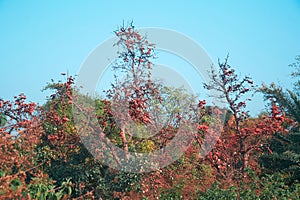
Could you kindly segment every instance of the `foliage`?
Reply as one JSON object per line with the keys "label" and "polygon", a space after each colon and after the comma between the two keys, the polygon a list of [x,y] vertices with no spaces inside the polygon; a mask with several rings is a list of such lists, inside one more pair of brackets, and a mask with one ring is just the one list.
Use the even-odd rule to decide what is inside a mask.
{"label": "foliage", "polygon": [[270,173],[279,172],[285,175],[287,183],[291,184],[295,182],[300,182],[300,133],[292,133],[285,135],[278,133],[275,138],[270,141],[270,149],[272,149],[272,152],[267,153],[261,156],[260,161],[265,173]]}
{"label": "foliage", "polygon": [[72,193],[72,188],[70,180],[63,181],[60,187],[57,187],[55,184],[47,182],[43,183],[36,179],[34,179],[32,184],[29,185],[28,188],[27,192],[30,194],[30,198],[35,199],[51,199],[56,200],[61,199],[65,199],[69,198]]}
{"label": "foliage", "polygon": [[41,115],[42,117],[42,111],[34,102],[26,103],[26,96],[22,94],[15,97],[13,102],[9,101],[0,100],[0,113],[7,119],[5,124],[2,124],[0,131],[0,142],[1,152],[0,157],[1,161],[0,168],[0,189],[1,199],[14,199],[18,198],[35,199],[43,199],[48,197],[54,199],[58,199],[65,198],[69,192],[65,192],[65,188],[68,188],[69,181],[65,182],[57,187],[44,171],[42,170],[47,160],[41,160],[37,159],[38,152],[36,150],[41,143],[41,137],[43,133]]}
{"label": "foliage", "polygon": [[[293,63],[289,66],[295,68],[295,71],[292,72],[291,75],[293,78],[299,78],[300,76],[300,55],[296,56],[295,60],[297,61]],[[300,96],[300,80],[298,79],[294,84],[295,88],[294,88],[296,95]]]}
{"label": "foliage", "polygon": [[241,187],[230,186],[229,188],[223,189],[219,182],[216,182],[211,189],[209,189],[205,192],[199,193],[199,197],[196,199],[201,199],[205,200],[208,199],[221,199],[228,200],[240,198],[241,199],[257,200],[280,199],[299,199],[300,195],[300,184],[298,183],[291,186],[286,184],[283,177],[279,174],[269,175],[261,177],[257,176],[254,171],[248,170],[248,172],[252,179],[250,183],[246,182],[242,182]]}
{"label": "foliage", "polygon": [[[206,105],[206,100],[195,101],[200,97],[191,96],[183,88],[173,88],[152,80],[151,71],[155,47],[131,25],[127,27],[122,27],[115,32],[118,39],[119,55],[113,66],[116,71],[115,82],[107,92],[107,99],[94,98],[81,94],[74,84],[75,80],[72,76],[66,77],[65,81],[51,82],[43,89],[54,91],[44,106],[38,106],[33,102],[27,102],[24,94],[15,97],[13,101],[0,99],[0,199],[296,199],[300,199],[299,170],[299,133],[290,133],[283,135],[286,131],[297,132],[298,125],[287,118],[292,117],[298,123],[298,91],[285,93],[276,86],[262,90],[266,96],[272,95],[269,113],[256,118],[250,118],[246,109],[250,91],[254,90],[254,83],[248,76],[240,78],[228,63],[228,57],[223,64],[219,62],[218,71],[211,70],[211,82],[204,85],[206,89],[219,91],[219,96],[226,104],[227,108],[220,108],[214,105]],[[194,137],[184,155],[167,167],[148,173],[132,173],[114,169],[104,165],[101,161],[106,157],[119,165],[131,163],[129,153],[148,153],[163,148],[175,137],[181,125],[190,122],[198,122],[192,131]],[[107,145],[108,140],[126,152],[125,160]],[[92,145],[91,149],[86,149],[85,141]],[[119,80],[120,73],[125,73],[125,79]],[[158,134],[147,137],[149,130]],[[207,156],[200,154],[213,148]],[[292,75],[296,77],[300,75],[297,70]],[[286,114],[279,108],[284,105]],[[96,142],[100,139],[104,141],[102,145]],[[172,156],[166,156],[164,162]],[[299,61],[293,65],[297,68]],[[257,161],[261,155],[260,165]]]}
{"label": "foliage", "polygon": [[[295,124],[295,128],[297,125],[299,130],[300,114],[300,82],[298,79],[294,84],[294,90],[290,90],[288,89],[284,90],[281,86],[276,85],[275,83],[271,83],[270,86],[268,86],[264,84],[257,90],[263,94],[265,99],[272,99],[282,107],[288,115],[294,119],[298,124]],[[300,56],[296,56],[296,62],[290,65],[290,66],[295,68],[295,71],[290,75],[295,78],[299,78],[300,76]]]}
{"label": "foliage", "polygon": [[[273,83],[269,86],[264,85],[258,90],[263,94],[266,99],[271,98],[281,106],[289,117],[295,121],[290,124],[285,124],[285,128],[289,131],[286,135],[281,132],[278,132],[273,139],[268,140],[270,151],[266,151],[260,158],[260,163],[265,174],[272,174],[276,173],[283,177],[284,182],[288,185],[294,187],[295,184],[299,183],[300,179],[300,151],[299,147],[300,143],[299,122],[300,111],[299,80],[294,83],[295,87],[294,90],[285,90],[281,87],[276,85]],[[299,62],[300,57],[298,56],[295,63],[291,65],[296,70],[291,74],[293,78],[299,77],[299,71],[300,67]]]}
{"label": "foliage", "polygon": [[272,104],[270,115],[266,115],[256,119],[249,118],[248,112],[245,111],[246,103],[250,99],[246,98],[248,92],[254,89],[254,83],[249,77],[239,78],[238,76],[228,63],[228,56],[223,64],[219,62],[219,71],[217,72],[213,70],[211,72],[211,82],[203,86],[209,90],[214,90],[219,92],[218,98],[223,99],[227,104],[232,114],[231,118],[225,126],[219,139],[218,139],[214,148],[208,155],[206,160],[216,170],[219,179],[226,182],[226,184],[239,184],[242,179],[247,178],[245,169],[249,167],[253,169],[257,168],[257,164],[256,161],[263,148],[267,147],[266,139],[272,136],[275,132],[284,131],[282,126],[283,122],[287,120],[283,114],[275,103]]}
{"label": "foliage", "polygon": [[299,123],[300,119],[300,98],[299,94],[292,92],[294,91],[288,90],[288,88],[285,92],[281,86],[277,86],[273,83],[271,83],[270,86],[263,84],[259,91],[263,93],[266,100],[271,99],[273,100],[282,107],[285,111],[287,115],[288,115],[294,119]]}
{"label": "foliage", "polygon": [[[38,159],[49,159],[48,165],[44,169],[49,175],[58,185],[63,184],[66,179],[73,180],[71,198],[103,198],[107,199],[113,197],[115,192],[126,192],[133,188],[132,183],[134,180],[130,174],[115,171],[110,169],[95,159],[82,143],[79,135],[75,128],[72,111],[72,106],[76,106],[79,108],[85,108],[95,103],[96,107],[96,114],[98,119],[98,123],[102,124],[106,121],[108,127],[113,126],[113,122],[110,122],[111,116],[104,112],[107,103],[98,99],[88,99],[77,93],[76,89],[73,85],[73,77],[69,77],[65,83],[59,82],[57,83],[53,82],[46,87],[46,89],[52,89],[54,92],[47,103],[44,107],[45,112],[44,117],[45,119],[43,125],[45,131],[43,137],[43,144],[39,146]],[[75,104],[72,98],[84,98],[85,105]],[[117,133],[113,127],[110,129],[116,134]]]}

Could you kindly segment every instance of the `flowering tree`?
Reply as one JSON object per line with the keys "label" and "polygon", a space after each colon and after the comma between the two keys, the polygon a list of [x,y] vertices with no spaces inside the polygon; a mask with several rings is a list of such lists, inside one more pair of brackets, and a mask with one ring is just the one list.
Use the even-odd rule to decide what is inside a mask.
{"label": "flowering tree", "polygon": [[265,172],[270,174],[279,173],[285,174],[286,180],[289,184],[300,180],[299,170],[300,172],[300,150],[299,148],[300,138],[300,83],[299,79],[300,75],[300,56],[296,56],[296,62],[290,65],[294,70],[291,75],[294,79],[295,77],[294,90],[284,89],[280,86],[273,83],[268,86],[264,84],[259,88],[259,92],[260,92],[264,95],[264,99],[267,100],[271,99],[279,105],[285,111],[287,116],[293,120],[293,123],[287,125],[288,134],[278,133],[275,137],[270,140],[270,149],[273,151],[267,153],[261,157],[261,163]]}
{"label": "flowering tree", "polygon": [[[190,199],[199,198],[199,192],[203,193],[207,192],[207,198],[214,198],[215,192],[222,196],[244,198],[251,192],[251,197],[274,197],[272,189],[284,193],[281,180],[275,185],[280,189],[275,189],[270,183],[274,178],[263,180],[247,173],[248,167],[260,172],[257,160],[260,155],[283,149],[280,145],[276,150],[269,144],[268,138],[272,138],[275,132],[286,133],[284,127],[290,128],[290,121],[278,105],[285,104],[274,98],[271,104],[269,113],[256,118],[250,118],[246,109],[249,93],[255,88],[252,80],[248,76],[240,78],[228,64],[228,58],[218,66],[218,71],[211,70],[211,82],[204,85],[206,89],[219,91],[217,98],[224,100],[228,108],[220,108],[214,105],[207,106],[205,99],[196,103],[196,97],[190,95],[183,90],[166,86],[153,80],[151,72],[155,46],[137,32],[132,24],[127,27],[122,27],[115,32],[118,39],[116,44],[119,48],[119,58],[112,64],[118,75],[110,90],[106,90],[107,98],[101,99],[82,96],[74,85],[74,77],[70,76],[63,81],[49,83],[45,89],[54,90],[44,106],[38,106],[32,102],[27,103],[25,95],[16,96],[13,101],[0,100],[0,199],[109,199],[113,198],[124,199],[141,199],[145,197],[152,199]],[[136,153],[149,153],[161,149],[171,143],[183,126],[195,122],[196,127],[189,127],[181,132],[191,132],[194,138],[186,142],[189,147],[181,157],[166,167],[150,173],[129,173],[111,168],[98,161],[108,157],[108,160],[119,165],[126,164],[133,164],[129,155]],[[207,190],[216,180],[223,180],[223,186],[236,185],[241,189],[218,190],[214,188]],[[295,146],[299,138],[286,137],[284,141],[293,140],[287,148],[296,150]],[[174,151],[162,158],[158,162],[168,162],[178,152]],[[299,198],[298,188],[297,184],[290,191],[295,199]],[[289,169],[294,170],[298,165],[298,159],[290,154],[294,161]],[[285,110],[297,120],[297,112],[290,112],[292,105]],[[117,152],[108,142],[123,150],[124,154]],[[179,142],[175,142],[174,147],[183,145]],[[92,148],[86,148],[84,141]],[[260,192],[261,186],[267,189]],[[204,158],[203,153],[209,153]],[[225,117],[226,124],[222,123]],[[293,98],[295,103],[299,100]],[[300,74],[295,72],[295,77]],[[250,180],[255,180],[249,185]]]}
{"label": "flowering tree", "polygon": [[241,180],[246,177],[246,169],[255,167],[255,157],[257,158],[258,153],[264,149],[268,149],[266,139],[272,136],[275,132],[284,131],[282,124],[286,119],[284,114],[279,110],[278,106],[274,103],[272,105],[271,111],[269,116],[263,116],[257,119],[251,119],[245,110],[246,102],[250,100],[247,95],[254,87],[253,81],[247,76],[241,79],[237,75],[234,70],[228,63],[228,56],[223,64],[219,62],[219,72],[212,70],[211,75],[211,82],[203,86],[209,90],[215,90],[219,92],[218,98],[224,99],[229,108],[232,113],[232,117],[224,128],[221,137],[217,142],[215,147],[209,154],[206,160],[217,170],[220,179],[228,181]]}
{"label": "flowering tree", "polygon": [[[135,30],[132,24],[128,27],[122,27],[117,31],[115,33],[118,38],[116,45],[120,48],[119,59],[113,64],[113,68],[118,72],[124,72],[125,77],[122,81],[119,77],[115,76],[115,84],[112,84],[112,88],[107,91],[107,95],[112,104],[110,108],[117,121],[120,128],[120,132],[119,134],[121,138],[124,151],[128,153],[130,144],[132,140],[135,123],[144,125],[153,123],[150,115],[149,106],[150,100],[159,99],[157,88],[151,78],[152,61],[150,60],[154,58],[153,48],[154,50],[154,44],[150,44],[146,38],[142,36]],[[129,126],[130,122],[133,122]],[[127,159],[129,158],[127,153]]]}
{"label": "flowering tree", "polygon": [[46,172],[42,170],[43,168],[49,160],[45,159],[38,159],[39,155],[39,145],[41,145],[43,132],[43,118],[41,118],[43,111],[33,102],[26,103],[26,95],[22,94],[14,97],[14,101],[4,100],[0,99],[0,110],[2,121],[0,128],[0,157],[1,161],[0,168],[0,191],[1,199],[13,199],[58,198],[66,198],[69,193],[64,191],[68,186],[69,182],[65,182],[57,188],[48,176]]}
{"label": "flowering tree", "polygon": [[26,191],[28,182],[27,180],[29,176],[34,177],[42,177],[43,173],[37,169],[41,164],[35,162],[36,153],[33,149],[40,143],[40,136],[42,133],[42,128],[38,117],[36,117],[37,108],[35,103],[25,103],[26,97],[24,94],[15,97],[14,102],[8,101],[0,100],[0,111],[3,120],[5,119],[0,128],[0,146],[1,150],[0,179],[0,193],[4,195],[1,196],[7,198],[23,197],[22,192]]}

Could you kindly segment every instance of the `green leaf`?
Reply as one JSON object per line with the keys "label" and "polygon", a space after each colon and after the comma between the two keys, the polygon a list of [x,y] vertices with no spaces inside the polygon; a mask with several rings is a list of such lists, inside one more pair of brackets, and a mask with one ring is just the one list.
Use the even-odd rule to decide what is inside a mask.
{"label": "green leaf", "polygon": [[5,115],[4,116],[1,112],[0,117],[0,126],[4,126],[5,125],[7,121]]}
{"label": "green leaf", "polygon": [[22,186],[22,181],[21,183],[20,179],[14,179],[16,180],[12,180],[10,184],[10,185],[13,190],[17,190],[18,188],[18,187]]}
{"label": "green leaf", "polygon": [[0,178],[5,176],[5,172],[1,169],[0,170]]}

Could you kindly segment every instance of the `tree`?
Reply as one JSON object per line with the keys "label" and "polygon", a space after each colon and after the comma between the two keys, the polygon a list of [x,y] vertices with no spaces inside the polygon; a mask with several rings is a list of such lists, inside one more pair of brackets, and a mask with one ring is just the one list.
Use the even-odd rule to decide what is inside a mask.
{"label": "tree", "polygon": [[250,99],[247,99],[247,94],[254,89],[253,81],[247,76],[240,78],[236,74],[234,69],[228,64],[228,56],[223,64],[219,62],[218,66],[219,70],[218,72],[211,70],[211,82],[203,86],[209,90],[215,90],[219,92],[219,96],[216,97],[224,100],[232,113],[232,118],[224,128],[221,137],[217,142],[213,150],[209,154],[206,160],[216,169],[221,180],[238,182],[247,177],[246,169],[254,166],[251,166],[251,161],[255,159],[261,150],[263,148],[267,147],[266,139],[273,136],[274,133],[283,130],[281,125],[285,121],[285,117],[280,111],[275,103],[272,104],[271,112],[269,116],[263,116],[258,119],[251,119],[245,110],[246,104]]}
{"label": "tree", "polygon": [[[297,61],[293,63],[289,66],[295,68],[295,71],[292,72],[291,75],[293,78],[299,78],[300,76],[300,55],[296,56],[295,60]],[[298,79],[294,84],[294,88],[296,95],[298,95],[299,98],[300,92],[300,80]]]}
{"label": "tree", "polygon": [[[154,58],[153,50],[154,48],[154,44],[149,43],[147,39],[139,34],[134,28],[132,24],[128,27],[123,27],[115,33],[119,40],[116,44],[120,47],[119,59],[113,64],[113,68],[118,72],[123,71],[125,74],[125,79],[120,81],[116,75],[115,84],[112,84],[112,88],[106,92],[111,104],[111,112],[117,118],[120,128],[120,136],[122,140],[124,150],[126,154],[126,158],[129,159],[129,145],[132,141],[133,133],[132,129],[135,124],[146,124],[153,123],[150,118],[149,107],[149,102],[154,98],[158,98],[158,91],[154,83],[151,78],[152,61],[150,60]],[[130,121],[134,122],[130,125],[129,125]]]}
{"label": "tree", "polygon": [[[122,27],[114,33],[118,38],[116,44],[119,48],[119,55],[116,61],[112,65],[116,72],[115,81],[110,89],[106,91],[107,96],[105,109],[104,113],[109,113],[111,120],[108,120],[102,117],[98,117],[98,122],[92,120],[97,116],[93,115],[89,116],[86,113],[83,121],[87,121],[89,125],[88,128],[93,129],[95,133],[99,133],[102,143],[96,146],[102,145],[102,147],[91,151],[98,155],[100,160],[109,157],[108,162],[112,163],[117,169],[128,165],[132,166],[132,162],[142,162],[135,164],[139,165],[133,169],[135,171],[142,167],[146,170],[172,159],[170,155],[168,159],[160,159],[156,161],[137,159],[133,155],[141,156],[138,154],[129,154],[132,152],[144,151],[145,145],[150,151],[157,150],[160,144],[156,144],[150,134],[158,133],[161,137],[165,134],[160,134],[160,130],[166,130],[170,129],[177,130],[176,124],[186,122],[188,122],[184,108],[171,111],[167,104],[176,103],[180,104],[184,100],[188,103],[188,99],[171,98],[171,93],[180,92],[163,86],[153,81],[151,76],[153,53],[155,46],[148,41],[147,38],[142,36],[135,30],[133,24],[128,27]],[[89,137],[96,137],[93,139],[86,137],[87,143],[97,141],[98,134],[93,135],[89,135]],[[110,130],[107,125],[115,127],[114,130],[119,130],[118,134],[111,134]],[[123,150],[114,150],[110,142]],[[96,128],[96,124],[100,121],[101,127]],[[82,124],[82,128],[86,128],[85,124]],[[89,107],[83,110],[91,110]],[[168,141],[173,139],[169,137]],[[90,111],[86,112],[90,114]],[[96,145],[90,145],[91,147]],[[125,159],[121,159],[125,156]]]}
{"label": "tree", "polygon": [[[65,81],[51,82],[44,88],[53,91],[44,106],[38,106],[33,102],[27,102],[24,94],[15,97],[14,101],[0,100],[0,199],[152,199],[179,199],[212,198],[217,195],[221,198],[274,198],[278,196],[284,198],[299,198],[300,187],[296,182],[299,178],[299,134],[283,136],[279,135],[272,140],[274,133],[285,133],[285,129],[297,131],[297,124],[292,124],[279,107],[280,101],[275,98],[271,101],[270,112],[257,118],[250,118],[246,109],[249,94],[254,88],[253,81],[248,77],[239,78],[228,63],[228,57],[223,64],[219,62],[218,71],[211,70],[211,82],[204,85],[207,90],[216,90],[220,93],[216,98],[223,99],[228,107],[222,109],[215,105],[207,106],[205,100],[197,101],[197,97],[191,95],[181,88],[169,87],[152,79],[151,72],[155,46],[137,32],[132,24],[127,27],[121,27],[115,33],[118,38],[119,56],[113,66],[116,71],[115,81],[107,92],[106,99],[94,98],[81,94],[79,89],[74,84],[75,80],[73,76],[65,77]],[[181,157],[177,157],[177,151],[172,152],[154,163],[144,159],[139,163],[133,163],[132,155],[139,153],[147,154],[162,149],[173,141],[178,132],[185,134],[192,133],[193,139],[175,142],[173,146],[185,151]],[[174,160],[174,156],[176,161],[165,167],[149,173],[138,173],[124,172],[126,166],[135,165],[137,172],[142,172],[142,167],[151,167]],[[278,177],[265,174],[261,177],[255,174],[261,170],[256,160],[263,154],[262,163],[266,172],[272,173],[280,166]],[[296,109],[285,107],[288,116],[298,115],[290,111]],[[102,162],[105,158],[113,165],[105,166]],[[284,182],[281,176],[291,178],[289,183]],[[205,158],[201,153],[209,151],[213,148]],[[298,104],[290,94],[293,104]],[[125,167],[116,168],[123,163]],[[125,152],[116,151],[117,147]],[[291,177],[283,173],[292,173]],[[297,71],[292,75],[299,76]],[[149,136],[149,132],[157,133]],[[297,88],[295,94],[298,98]],[[196,126],[184,126],[192,124]],[[181,131],[182,127],[187,128]]]}
{"label": "tree", "polygon": [[26,103],[26,95],[22,94],[14,97],[14,101],[4,100],[0,99],[0,114],[3,119],[5,119],[0,128],[0,157],[1,161],[0,168],[0,193],[1,199],[15,199],[48,198],[66,198],[69,194],[66,190],[69,186],[69,181],[65,182],[57,187],[53,183],[46,173],[42,170],[47,160],[41,160],[37,159],[38,153],[37,146],[41,144],[41,136],[43,132],[41,115],[42,111],[34,102]]}
{"label": "tree", "polygon": [[[114,134],[118,133],[113,124],[108,122],[113,120],[109,114],[104,112],[107,101],[85,97],[78,93],[74,84],[74,78],[71,76],[66,78],[65,82],[59,81],[50,83],[43,89],[48,89],[53,91],[43,108],[43,125],[44,133],[42,136],[42,144],[38,146],[39,152],[37,158],[41,160],[46,160],[48,161],[43,170],[55,181],[57,186],[61,185],[67,180],[72,180],[72,193],[69,197],[82,199],[91,198],[103,198],[107,199],[113,197],[115,191],[121,192],[130,190],[135,187],[131,184],[139,180],[139,176],[133,176],[111,169],[95,159],[82,142],[79,133],[82,135],[90,133],[86,132],[84,133],[75,128],[74,115],[72,106],[82,109],[96,105],[95,119],[97,119],[95,126],[106,122],[108,129]],[[74,101],[73,98],[84,99],[84,101]],[[84,106],[78,102],[85,102]],[[82,120],[87,120],[83,116]],[[120,181],[115,182],[117,179]]]}
{"label": "tree", "polygon": [[40,142],[39,137],[42,132],[40,125],[39,120],[35,115],[36,107],[36,103],[25,103],[26,96],[22,94],[15,97],[14,102],[8,101],[0,100],[0,111],[2,119],[4,118],[8,119],[5,124],[4,122],[0,129],[0,143],[1,151],[0,158],[1,156],[0,173],[1,171],[0,180],[0,192],[3,198],[23,197],[22,193],[26,190],[31,178],[29,177],[40,177],[43,173],[37,171],[36,168],[38,168],[40,164],[35,162],[35,157],[36,153],[34,150],[35,146]]}
{"label": "tree", "polygon": [[[270,86],[264,84],[257,90],[260,92],[264,95],[264,100],[272,99],[281,107],[284,109],[287,115],[295,120],[298,124],[298,126],[296,123],[294,127],[299,126],[300,118],[300,92],[299,94],[300,88],[300,82],[298,79],[294,84],[294,90],[290,90],[288,89],[284,90],[281,86],[277,86],[275,83],[271,83]],[[300,77],[300,56],[296,56],[296,62],[290,65],[290,66],[295,68],[295,71],[290,74],[294,78]]]}
{"label": "tree", "polygon": [[260,163],[263,168],[263,172],[266,174],[279,174],[284,175],[284,180],[287,185],[292,185],[300,182],[300,133],[291,133],[284,135],[281,133],[277,133],[274,138],[269,141],[271,151],[263,154],[260,158]]}
{"label": "tree", "polygon": [[[283,108],[288,116],[294,119],[298,124],[300,120],[300,98],[298,94],[297,96],[297,93],[292,91],[288,89],[285,92],[281,86],[278,86],[271,82],[270,86],[263,84],[261,88],[259,88],[259,90],[264,96],[265,100],[273,99],[279,106]],[[296,129],[297,124],[294,124]]]}
{"label": "tree", "polygon": [[[129,154],[137,152],[148,153],[155,150],[159,150],[174,138],[181,122],[191,120],[195,115],[193,110],[189,111],[191,104],[195,102],[195,98],[189,95],[182,89],[167,87],[162,84],[154,83],[151,74],[154,45],[149,43],[146,38],[142,36],[131,25],[128,27],[122,27],[114,33],[118,38],[117,44],[119,47],[119,58],[113,63],[113,67],[116,71],[117,75],[111,89],[107,90],[107,99],[100,101],[96,100],[96,105],[101,102],[103,106],[95,109],[96,113],[92,113],[91,105],[86,102],[82,102],[77,100],[72,102],[75,109],[75,115],[78,113],[81,123],[77,127],[77,131],[81,133],[81,139],[87,141],[91,148],[89,149],[96,158],[100,160],[107,159],[121,169],[129,164],[132,165]],[[119,172],[115,183],[121,185],[125,177],[138,176]],[[108,144],[110,142],[125,151],[125,159],[123,159],[123,154],[117,152]],[[145,168],[152,165],[149,160],[145,160],[145,162],[136,164]],[[119,197],[129,192],[122,188],[117,190]],[[145,135],[152,131],[158,133],[154,136]],[[157,162],[165,162],[173,158],[168,157]],[[124,78],[120,78],[120,72],[123,72]],[[103,141],[101,144],[97,143],[99,139]],[[132,185],[139,185],[135,181]],[[138,166],[135,170],[139,170]]]}
{"label": "tree", "polygon": [[[299,127],[300,113],[300,95],[299,91],[300,83],[298,79],[294,84],[294,90],[284,89],[280,86],[273,83],[269,86],[263,84],[261,88],[260,87],[258,91],[264,95],[265,100],[272,99],[285,110],[286,114],[294,121],[292,124],[286,124],[286,127],[289,133],[285,134],[278,132],[275,137],[270,140],[270,146],[271,152],[267,152],[261,156],[260,161],[265,173],[270,174],[276,173],[280,173],[285,175],[285,182],[291,185],[300,180],[299,173],[300,175],[300,151],[299,147],[300,137]],[[296,56],[296,62],[290,65],[290,66],[295,68],[295,71],[290,75],[295,78],[300,76],[299,69],[300,71],[300,56]]]}

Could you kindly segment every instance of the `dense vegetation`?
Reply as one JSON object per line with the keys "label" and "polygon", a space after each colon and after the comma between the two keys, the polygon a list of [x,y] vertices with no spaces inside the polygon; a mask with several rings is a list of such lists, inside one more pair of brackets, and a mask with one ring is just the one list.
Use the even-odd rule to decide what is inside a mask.
{"label": "dense vegetation", "polygon": [[[292,64],[295,70],[291,75],[296,78],[294,90],[285,90],[276,84],[266,85],[257,88],[250,77],[239,77],[235,71],[228,63],[228,56],[224,62],[219,62],[216,71],[213,67],[210,74],[211,82],[204,84],[205,89],[218,91],[218,99],[224,99],[228,107],[222,108],[212,105],[207,105],[206,101],[190,95],[181,88],[173,88],[153,81],[151,75],[155,46],[137,32],[133,26],[123,27],[115,33],[119,40],[117,44],[120,48],[119,57],[113,65],[114,69],[127,75],[124,81],[117,78],[111,88],[107,90],[107,98],[103,99],[84,96],[75,85],[73,76],[67,77],[65,81],[51,82],[44,89],[53,91],[46,104],[40,107],[35,102],[27,102],[24,94],[15,97],[13,101],[0,99],[0,199],[300,199],[300,141],[299,122],[300,110],[299,81],[300,57],[296,57],[296,63]],[[183,155],[176,157],[185,144],[177,141],[173,146],[179,146],[173,155],[167,154],[160,160],[133,159],[133,153],[150,153],[159,150],[170,143],[180,130],[183,135],[193,135]],[[269,107],[266,112],[255,118],[249,116],[247,108],[248,96],[254,92],[262,92]],[[154,131],[159,130],[157,134],[150,137],[139,137],[147,132],[145,129]],[[110,143],[123,150],[123,154],[110,147]],[[180,128],[195,121],[196,125],[185,129]],[[102,163],[103,159],[110,162],[111,166]],[[156,169],[152,166],[165,166],[165,167]],[[129,168],[134,163],[135,169]],[[207,151],[207,155],[199,153]]]}

